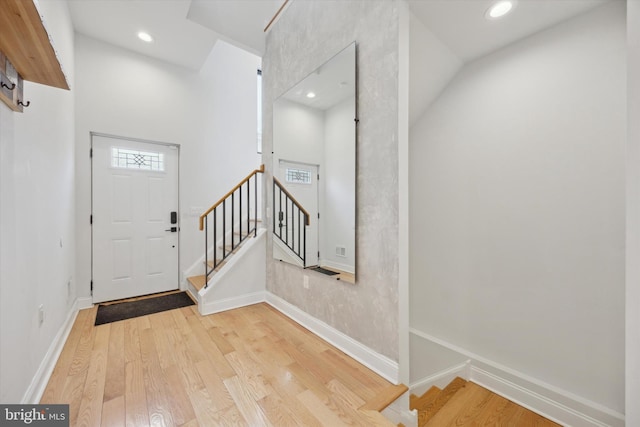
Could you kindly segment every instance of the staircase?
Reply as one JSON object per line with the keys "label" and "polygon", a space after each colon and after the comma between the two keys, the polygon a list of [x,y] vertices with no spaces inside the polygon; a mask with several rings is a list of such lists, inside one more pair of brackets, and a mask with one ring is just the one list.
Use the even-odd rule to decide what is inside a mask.
{"label": "staircase", "polygon": [[410,395],[410,409],[418,411],[418,427],[427,426],[429,422],[449,401],[455,394],[466,386],[467,381],[457,376],[449,385],[442,390],[435,386],[432,387],[419,397],[414,394]]}
{"label": "staircase", "polygon": [[[206,274],[191,276],[187,278],[188,284],[192,287],[192,291],[199,292],[210,282],[216,273],[220,272],[235,254],[239,252],[246,239],[254,236],[253,232],[242,235],[237,232],[233,234],[238,237],[238,243],[234,248],[231,244],[223,247],[220,243],[216,246],[215,257],[201,262],[208,268],[204,269],[209,272],[209,278]],[[260,229],[262,221],[251,219],[251,224],[255,224],[256,232]]]}
{"label": "staircase", "polygon": [[457,377],[443,389],[433,386],[421,396],[410,394],[410,409],[418,411],[418,427],[461,426],[475,426],[479,425],[488,426],[539,426],[550,427],[559,425],[472,382]]}
{"label": "staircase", "polygon": [[[242,299],[246,303],[247,296],[259,290],[251,287],[256,281],[252,273],[260,263],[264,263],[264,254],[255,248],[257,241],[265,239],[259,216],[258,195],[258,174],[264,173],[264,165],[253,171],[199,217],[199,229],[204,232],[204,255],[187,273],[192,273],[187,279],[187,289],[198,303],[198,308],[201,314],[209,314],[231,308]],[[233,265],[240,264],[239,268]]]}

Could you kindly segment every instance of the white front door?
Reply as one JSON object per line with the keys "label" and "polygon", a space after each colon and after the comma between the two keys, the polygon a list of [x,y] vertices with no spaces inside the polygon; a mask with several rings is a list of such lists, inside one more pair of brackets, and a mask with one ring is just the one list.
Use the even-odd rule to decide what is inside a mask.
{"label": "white front door", "polygon": [[120,299],[177,289],[179,285],[178,266],[178,147],[92,134],[92,174],[93,302],[99,302]]}
{"label": "white front door", "polygon": [[[318,255],[319,247],[319,241],[318,206],[319,202],[318,197],[318,166],[307,164],[280,160],[279,165],[278,179],[310,215],[310,225],[306,227],[306,267],[318,265],[319,259]],[[292,212],[287,209],[286,218],[286,224],[293,224]]]}

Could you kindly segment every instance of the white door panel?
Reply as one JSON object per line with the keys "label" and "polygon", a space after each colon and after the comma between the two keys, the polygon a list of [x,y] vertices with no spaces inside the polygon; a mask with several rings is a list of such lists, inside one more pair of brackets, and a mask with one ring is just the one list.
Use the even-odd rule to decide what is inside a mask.
{"label": "white door panel", "polygon": [[[176,147],[109,137],[92,135],[93,156],[92,160],[93,228],[93,301],[98,302],[125,298],[176,289],[179,285],[178,276],[178,232],[170,232],[172,227],[178,228],[180,224],[171,224],[171,211],[178,212],[178,151]],[[114,161],[113,148],[131,150],[120,154],[120,160]],[[146,169],[153,163],[154,170]]]}

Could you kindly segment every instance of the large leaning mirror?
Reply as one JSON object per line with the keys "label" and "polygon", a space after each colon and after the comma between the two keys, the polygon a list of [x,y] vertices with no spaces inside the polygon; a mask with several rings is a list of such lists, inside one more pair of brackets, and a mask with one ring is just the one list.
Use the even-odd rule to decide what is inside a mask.
{"label": "large leaning mirror", "polygon": [[356,175],[356,44],[352,43],[276,100],[273,107],[273,250],[274,258],[341,280],[355,283]]}

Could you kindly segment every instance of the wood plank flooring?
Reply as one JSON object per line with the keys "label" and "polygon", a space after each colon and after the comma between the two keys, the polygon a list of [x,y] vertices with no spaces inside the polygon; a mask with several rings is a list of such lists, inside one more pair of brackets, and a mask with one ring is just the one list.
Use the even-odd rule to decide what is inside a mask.
{"label": "wood plank flooring", "polygon": [[202,317],[193,306],[94,327],[97,308],[80,311],[40,403],[70,403],[70,425],[75,426],[317,426],[392,426],[376,409],[384,405],[385,395],[398,395],[398,388],[289,319],[266,303]]}

